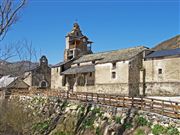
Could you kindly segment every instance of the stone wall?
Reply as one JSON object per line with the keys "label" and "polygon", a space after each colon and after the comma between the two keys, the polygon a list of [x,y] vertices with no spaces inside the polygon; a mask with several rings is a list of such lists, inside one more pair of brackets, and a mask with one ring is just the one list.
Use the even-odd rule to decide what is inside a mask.
{"label": "stone wall", "polygon": [[84,92],[97,93],[112,94],[118,94],[124,96],[122,95],[128,96],[129,92],[128,94],[128,84],[126,83],[119,83],[117,84],[97,84],[94,86],[76,86],[75,91],[80,92]]}
{"label": "stone wall", "polygon": [[30,86],[32,86],[32,76],[31,72],[25,72],[24,75],[25,80],[24,78],[23,81]]}
{"label": "stone wall", "polygon": [[55,68],[51,68],[51,89],[60,89],[62,86],[62,80],[63,76],[60,75],[61,69],[61,67],[53,67]]}
{"label": "stone wall", "polygon": [[[146,84],[145,95],[148,96],[180,96],[180,83],[176,82],[154,82],[152,83],[146,83],[145,86]],[[140,92],[142,96],[143,94],[142,90],[143,91],[142,87],[143,87],[141,83],[140,88]]]}
{"label": "stone wall", "polygon": [[[180,58],[176,57],[178,58],[162,58],[158,59],[150,60],[143,61],[143,65],[145,70],[145,95],[157,95],[167,96],[180,95]],[[141,72],[141,84],[143,81],[143,75]],[[162,73],[160,75],[158,72],[159,69],[162,69]],[[143,93],[142,90],[142,84],[140,88],[141,89],[141,93]]]}
{"label": "stone wall", "polygon": [[129,95],[132,96],[139,96],[139,92],[140,76],[140,71],[142,67],[142,65],[143,53],[141,53],[139,54],[129,62],[129,69],[128,67],[129,71],[129,82],[128,80],[129,84]]}
{"label": "stone wall", "polygon": [[52,86],[51,85],[51,68],[47,66],[45,67],[40,67],[42,66],[38,67],[38,68],[31,71],[32,75],[32,86],[36,86],[39,87],[41,82],[45,80],[48,84],[48,87]]}
{"label": "stone wall", "polygon": [[[128,83],[128,63],[130,62],[126,61],[120,61],[122,62],[117,62],[116,64],[116,68],[113,69],[112,64],[112,63],[99,64],[95,66],[95,83],[98,84],[109,84],[124,83]],[[112,78],[112,72],[116,72],[116,78]]]}
{"label": "stone wall", "polygon": [[[178,58],[162,58],[158,59],[150,60],[143,61],[143,65],[145,69],[146,74],[145,78],[145,82],[180,82],[180,57],[176,57]],[[162,74],[158,74],[158,69],[162,69]]]}

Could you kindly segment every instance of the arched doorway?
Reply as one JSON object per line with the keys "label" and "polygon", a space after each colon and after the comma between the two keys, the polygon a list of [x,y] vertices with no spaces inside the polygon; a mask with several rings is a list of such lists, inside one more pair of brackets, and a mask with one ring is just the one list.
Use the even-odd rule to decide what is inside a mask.
{"label": "arched doorway", "polygon": [[40,87],[43,88],[47,88],[48,87],[48,83],[44,80],[40,82]]}

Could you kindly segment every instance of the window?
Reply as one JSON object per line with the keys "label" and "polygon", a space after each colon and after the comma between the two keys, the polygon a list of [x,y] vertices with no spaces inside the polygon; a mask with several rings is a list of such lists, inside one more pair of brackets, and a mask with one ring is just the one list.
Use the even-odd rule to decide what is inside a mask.
{"label": "window", "polygon": [[79,34],[80,33],[76,32],[76,36],[79,36]]}
{"label": "window", "polygon": [[57,69],[57,74],[58,72],[58,67]]}
{"label": "window", "polygon": [[158,74],[162,74],[162,69],[158,69]]}
{"label": "window", "polygon": [[92,61],[92,64],[95,64],[95,61]]}
{"label": "window", "polygon": [[89,76],[92,77],[92,72],[90,72]]}
{"label": "window", "polygon": [[116,63],[112,63],[112,68],[115,69],[116,67]]}
{"label": "window", "polygon": [[115,79],[116,77],[116,72],[112,72],[112,78]]}

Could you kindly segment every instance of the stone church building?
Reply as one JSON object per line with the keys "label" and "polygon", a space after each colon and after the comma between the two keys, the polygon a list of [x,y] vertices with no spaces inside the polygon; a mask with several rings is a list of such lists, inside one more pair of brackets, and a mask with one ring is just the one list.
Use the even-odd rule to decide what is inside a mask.
{"label": "stone church building", "polygon": [[45,55],[40,58],[39,65],[34,68],[31,69],[25,72],[22,78],[24,82],[30,86],[32,88],[50,88],[51,86],[51,69],[48,64],[48,60]]}
{"label": "stone church building", "polygon": [[94,42],[89,41],[88,37],[83,35],[79,26],[77,23],[75,23],[71,32],[67,34],[66,39],[66,45],[64,53],[64,61],[57,64],[51,67],[51,89],[61,90],[65,90],[77,92],[90,92],[99,93],[116,94],[129,96],[150,95],[180,95],[180,37],[179,35],[161,43],[151,49],[147,47],[143,46],[139,46],[118,50],[104,52],[98,53],[93,53],[91,49],[91,44]]}

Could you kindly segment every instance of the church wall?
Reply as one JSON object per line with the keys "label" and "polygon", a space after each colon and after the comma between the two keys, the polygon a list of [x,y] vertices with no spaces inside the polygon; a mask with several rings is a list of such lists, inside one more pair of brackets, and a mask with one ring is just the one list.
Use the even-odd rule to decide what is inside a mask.
{"label": "church wall", "polygon": [[51,69],[51,89],[58,89],[62,88],[62,81],[63,77],[64,76],[60,75],[61,69],[61,67],[54,67],[52,68]]}
{"label": "church wall", "polygon": [[[147,60],[143,61],[143,65],[145,70],[145,94],[148,95],[165,95],[169,96],[174,95],[180,95],[180,58],[176,57],[177,58],[164,58],[151,60]],[[163,73],[159,74],[159,72],[160,72],[159,69],[163,70],[161,72]],[[142,81],[142,73],[141,75],[141,83]],[[142,84],[141,86],[141,94],[142,92]]]}
{"label": "church wall", "polygon": [[[122,60],[121,62],[117,62],[116,64],[116,68],[113,69],[113,67],[112,63],[99,64],[95,65],[95,84],[109,84],[124,83],[128,83],[128,70],[129,66],[128,68],[129,62],[127,61],[123,62]],[[116,77],[114,78],[112,78],[112,72],[116,72]]]}
{"label": "church wall", "polygon": [[40,87],[40,82],[45,81],[43,80],[47,81],[48,85],[49,88],[51,85],[51,69],[48,67],[39,67],[39,68],[32,71],[32,86]]}

